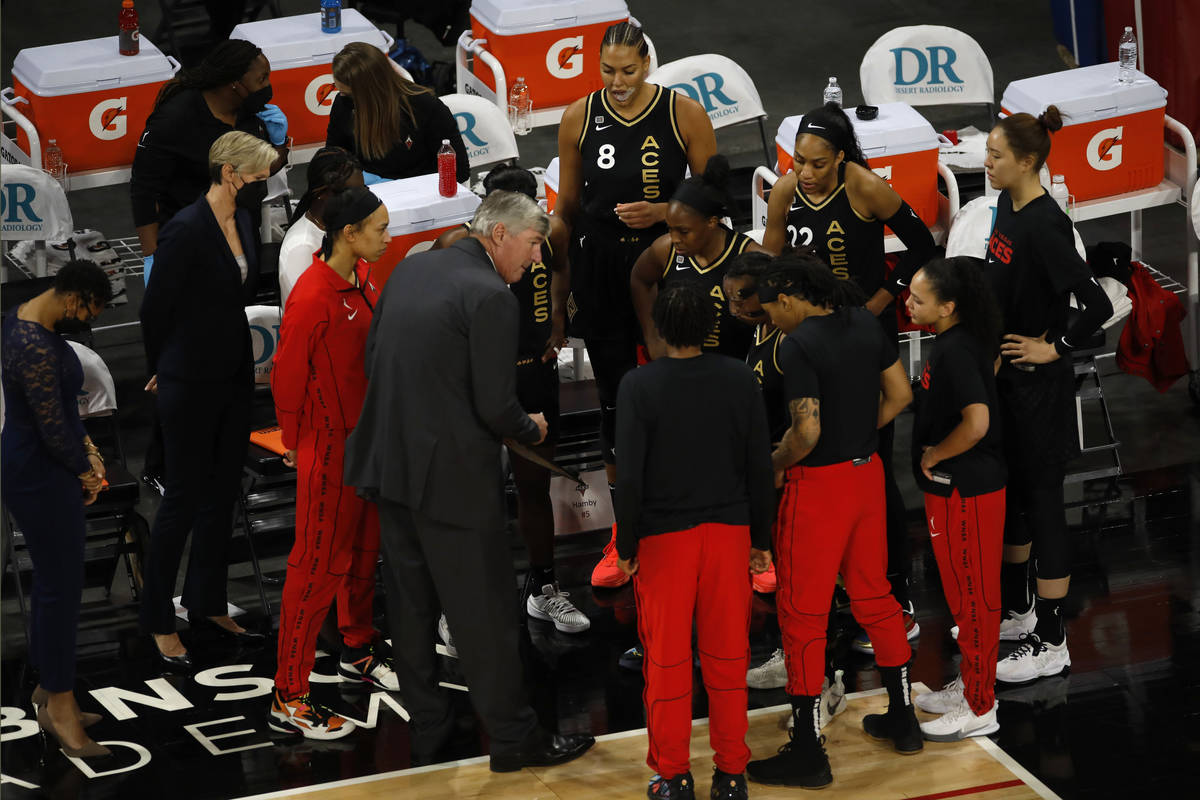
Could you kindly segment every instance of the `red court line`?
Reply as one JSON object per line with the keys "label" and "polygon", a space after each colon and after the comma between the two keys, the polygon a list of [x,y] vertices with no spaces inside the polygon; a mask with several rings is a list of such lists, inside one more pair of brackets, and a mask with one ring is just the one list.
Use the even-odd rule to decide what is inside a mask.
{"label": "red court line", "polygon": [[959,797],[987,792],[999,789],[1023,785],[1023,781],[1016,779],[1001,782],[930,794],[909,798],[909,800],[943,800],[947,798]]}

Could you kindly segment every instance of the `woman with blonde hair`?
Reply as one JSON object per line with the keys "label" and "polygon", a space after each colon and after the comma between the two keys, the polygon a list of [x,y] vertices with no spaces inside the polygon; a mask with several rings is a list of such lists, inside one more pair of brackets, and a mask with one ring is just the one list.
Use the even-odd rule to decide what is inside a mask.
{"label": "woman with blonde hair", "polygon": [[227,555],[232,518],[248,441],[253,380],[252,344],[244,306],[254,298],[258,272],[257,236],[246,207],[260,205],[276,150],[266,141],[238,130],[219,136],[208,152],[210,186],[205,194],[174,216],[160,231],[155,266],[147,285],[140,313],[150,381],[146,388],[157,394],[157,409],[162,423],[165,455],[165,492],[151,531],[140,616],[143,629],[154,636],[158,654],[170,666],[191,667],[191,659],[175,631],[173,595],[182,551],[189,532],[193,533],[182,600],[193,628],[201,624],[242,640],[263,638],[243,629],[228,616],[226,595]]}
{"label": "woman with blonde hair", "polygon": [[456,152],[457,182],[465,182],[469,176],[469,162],[456,122],[450,111],[431,91],[404,78],[383,52],[368,43],[354,42],[345,46],[332,60],[332,73],[338,94],[333,103],[328,124],[326,145],[343,147],[360,158],[367,184],[383,179],[399,179],[437,172],[437,153],[443,140],[449,140]]}

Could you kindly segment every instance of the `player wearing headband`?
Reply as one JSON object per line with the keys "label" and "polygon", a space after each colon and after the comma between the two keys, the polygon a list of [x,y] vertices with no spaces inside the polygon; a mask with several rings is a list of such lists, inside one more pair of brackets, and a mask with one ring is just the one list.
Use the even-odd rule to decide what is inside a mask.
{"label": "player wearing headband", "polygon": [[398,681],[385,654],[377,646],[377,634],[372,623],[376,563],[379,550],[379,523],[375,504],[360,498],[353,487],[343,485],[345,442],[361,411],[367,383],[364,367],[365,345],[379,291],[370,276],[369,263],[380,259],[390,241],[387,208],[371,191],[357,186],[332,197],[325,205],[323,219],[326,234],[321,251],[312,256],[312,265],[300,275],[285,307],[272,376],[272,392],[286,452],[285,463],[297,469],[296,541],[290,555],[282,599],[274,696],[267,722],[272,729],[316,739],[337,739],[354,730],[354,724],[308,698],[317,635],[333,598],[337,596],[343,647],[338,670],[342,680],[398,690]]}

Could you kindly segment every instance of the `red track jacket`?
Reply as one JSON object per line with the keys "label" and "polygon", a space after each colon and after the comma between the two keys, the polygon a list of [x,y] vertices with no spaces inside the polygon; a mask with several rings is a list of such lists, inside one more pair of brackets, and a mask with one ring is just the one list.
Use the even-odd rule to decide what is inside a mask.
{"label": "red track jacket", "polygon": [[373,312],[379,293],[370,276],[369,264],[360,259],[355,268],[358,279],[358,288],[344,280],[323,261],[318,253],[296,283],[286,302],[271,379],[272,392],[285,448],[296,449],[301,429],[351,430],[357,422],[363,404],[367,383],[364,367],[364,350]]}
{"label": "red track jacket", "polygon": [[1144,377],[1160,392],[1166,392],[1175,381],[1190,372],[1181,327],[1186,311],[1178,296],[1160,286],[1146,267],[1137,261],[1131,263],[1132,274],[1129,284],[1129,296],[1133,303],[1132,312],[1123,329],[1117,352],[1117,365],[1127,373]]}

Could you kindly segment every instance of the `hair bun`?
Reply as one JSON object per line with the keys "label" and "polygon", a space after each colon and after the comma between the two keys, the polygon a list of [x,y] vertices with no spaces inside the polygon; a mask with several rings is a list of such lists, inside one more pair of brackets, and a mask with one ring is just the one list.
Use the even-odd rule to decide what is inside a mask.
{"label": "hair bun", "polygon": [[1061,129],[1063,126],[1062,116],[1060,110],[1054,105],[1050,105],[1038,116],[1038,120],[1048,132],[1053,133]]}
{"label": "hair bun", "polygon": [[731,173],[731,169],[728,159],[720,154],[713,154],[706,163],[705,170],[701,177],[704,184],[715,188],[723,192],[727,191]]}

